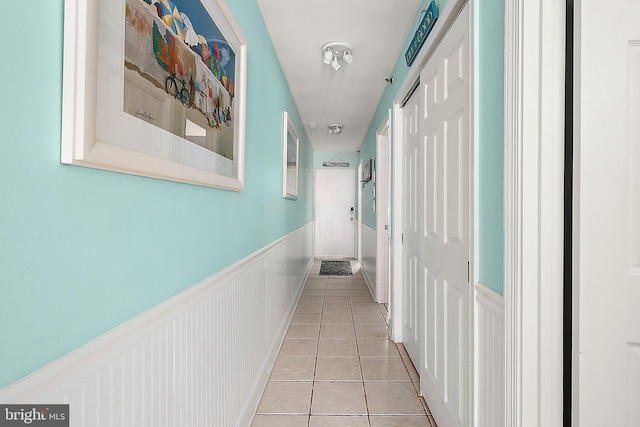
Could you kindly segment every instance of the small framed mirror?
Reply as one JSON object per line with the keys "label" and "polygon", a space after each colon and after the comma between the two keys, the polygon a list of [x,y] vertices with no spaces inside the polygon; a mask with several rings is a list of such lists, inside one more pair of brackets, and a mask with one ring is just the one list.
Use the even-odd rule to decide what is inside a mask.
{"label": "small framed mirror", "polygon": [[289,199],[298,199],[298,167],[299,145],[299,139],[298,134],[287,112],[284,112],[283,127],[283,197]]}

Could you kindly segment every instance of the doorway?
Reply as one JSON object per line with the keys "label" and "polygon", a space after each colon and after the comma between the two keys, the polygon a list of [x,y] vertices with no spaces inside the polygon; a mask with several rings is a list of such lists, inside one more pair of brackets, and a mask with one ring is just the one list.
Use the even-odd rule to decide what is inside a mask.
{"label": "doorway", "polygon": [[316,258],[347,258],[351,259],[355,257],[355,231],[356,227],[355,216],[355,206],[356,178],[354,169],[340,168],[328,168],[324,169],[316,169],[315,190],[315,239],[314,250]]}

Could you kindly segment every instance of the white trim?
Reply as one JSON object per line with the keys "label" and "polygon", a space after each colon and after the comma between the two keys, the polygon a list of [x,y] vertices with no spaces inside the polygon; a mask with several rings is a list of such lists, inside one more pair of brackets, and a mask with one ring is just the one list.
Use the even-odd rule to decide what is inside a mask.
{"label": "white trim", "polygon": [[[404,196],[402,181],[402,142],[404,138],[404,130],[402,124],[402,110],[398,98],[395,98],[393,108],[392,146],[393,154],[393,173],[392,186],[393,190],[392,215],[392,270],[388,328],[390,338],[396,342],[403,342],[403,334],[402,319],[404,315],[402,300],[403,295],[402,250],[402,229],[403,207],[402,201]],[[404,92],[397,93],[406,96],[407,87]]]}
{"label": "white trim", "polygon": [[506,401],[505,426],[541,426],[562,425],[562,361],[563,205],[565,2],[516,0],[505,2],[506,35],[505,44],[505,194],[506,276],[505,291]]}
{"label": "white trim", "polygon": [[376,299],[377,267],[379,260],[376,244],[377,233],[376,230],[363,223],[362,228],[362,244],[363,250],[361,262],[361,270],[368,288],[374,300]]}
{"label": "white trim", "polygon": [[[300,139],[297,131],[289,113],[285,110],[283,113],[283,141],[282,164],[282,174],[283,180],[282,197],[286,199],[297,200],[299,191],[299,145]],[[289,135],[290,133],[295,140],[295,169],[293,183],[289,182],[289,163],[290,154],[288,150],[289,146]]]}
{"label": "white trim", "polygon": [[362,211],[363,207],[362,198],[363,196],[361,180],[363,171],[363,159],[361,158],[358,165],[356,181],[357,189],[357,227],[356,244],[357,242],[356,259],[360,261],[364,260],[363,259],[362,248],[362,231],[363,223],[362,218],[363,216]]}
{"label": "white trim", "polygon": [[505,419],[504,414],[505,403],[504,384],[504,297],[478,282],[475,286],[476,296],[476,330],[475,334],[476,338],[476,370],[475,391],[476,427],[503,427]]}
{"label": "white trim", "polygon": [[376,206],[376,248],[376,277],[374,299],[379,303],[388,303],[389,299],[391,252],[389,234],[388,228],[391,224],[385,222],[391,219],[389,208],[391,203],[390,190],[391,186],[390,155],[391,143],[391,112],[389,108],[376,133],[376,154],[375,193],[374,205]]}
{"label": "white trim", "polygon": [[499,315],[501,312],[504,318],[504,297],[496,292],[485,285],[481,283],[476,283],[475,287],[476,293],[476,298],[478,302],[488,310],[495,314]]}
{"label": "white trim", "polygon": [[148,426],[180,424],[180,415],[189,413],[188,423],[195,425],[245,426],[250,425],[304,284],[313,264],[311,253],[313,224],[310,223],[147,311],[0,391],[0,403],[29,403],[38,402],[70,404],[71,427],[95,425],[98,417],[105,425],[125,425]]}

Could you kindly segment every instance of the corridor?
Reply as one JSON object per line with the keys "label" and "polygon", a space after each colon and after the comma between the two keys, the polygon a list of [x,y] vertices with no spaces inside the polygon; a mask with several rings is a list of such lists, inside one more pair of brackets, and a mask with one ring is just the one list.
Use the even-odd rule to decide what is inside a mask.
{"label": "corridor", "polygon": [[425,401],[417,395],[418,376],[404,348],[388,339],[385,307],[374,302],[356,262],[352,276],[319,276],[320,261],[316,260],[314,264],[286,335],[255,417],[252,427],[413,427],[436,426]]}

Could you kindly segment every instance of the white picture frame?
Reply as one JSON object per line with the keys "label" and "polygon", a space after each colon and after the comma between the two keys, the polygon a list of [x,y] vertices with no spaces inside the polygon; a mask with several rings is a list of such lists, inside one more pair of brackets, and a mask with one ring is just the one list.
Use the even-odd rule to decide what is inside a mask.
{"label": "white picture frame", "polygon": [[[155,79],[155,88],[147,81],[138,84],[140,92],[128,92],[132,67],[125,56],[136,37],[129,37],[128,28],[140,24],[142,34],[149,31],[139,22],[140,16],[152,20],[153,36],[160,34],[180,56],[175,62],[173,78],[183,57],[189,57],[191,51],[198,53],[187,42],[171,38],[180,32],[165,25],[155,1],[161,1],[174,7],[193,7],[194,1],[180,0],[66,0],[65,5],[63,78],[63,107],[61,161],[66,164],[83,166],[236,191],[244,190],[244,156],[246,113],[246,79],[247,43],[225,0],[197,0],[195,4],[207,13],[198,14],[201,29],[223,35],[217,41],[225,50],[226,66],[234,72],[225,74],[221,59],[205,62],[202,54],[188,61],[190,65],[181,83],[184,89],[189,74],[190,97],[181,100],[172,96],[167,88],[171,74],[169,70],[162,89],[162,77]],[[203,90],[198,79],[203,68],[210,71],[215,64],[216,70],[207,81],[216,82],[216,92]],[[185,136],[171,132],[153,123],[156,114],[173,129],[178,122]],[[215,138],[218,130],[221,135],[225,131],[226,153],[205,140]],[[189,135],[190,116],[203,120],[207,124]],[[220,108],[226,100],[226,117],[218,107],[210,110],[205,104],[212,105],[216,99]],[[126,105],[124,101],[152,106],[150,112],[143,108]],[[199,42],[200,47],[207,46],[207,51],[213,51],[212,41]],[[225,119],[224,126],[232,127],[232,137],[220,124],[219,118]],[[156,58],[162,48],[153,46]],[[139,72],[142,77],[150,74]],[[198,137],[199,130],[205,132]]]}
{"label": "white picture frame", "polygon": [[287,199],[296,200],[298,196],[299,164],[299,137],[295,127],[288,113],[284,110],[283,117],[283,147],[282,168],[283,182],[282,197]]}

